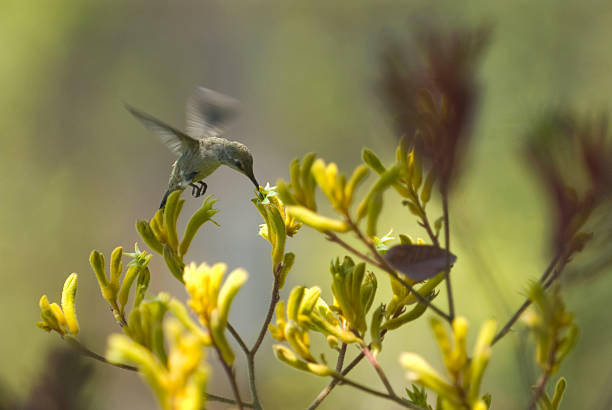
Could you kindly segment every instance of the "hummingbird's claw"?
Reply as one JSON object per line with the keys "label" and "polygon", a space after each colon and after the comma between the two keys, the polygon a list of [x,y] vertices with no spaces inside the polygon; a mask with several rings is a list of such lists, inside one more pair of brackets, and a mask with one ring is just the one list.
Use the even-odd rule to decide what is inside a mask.
{"label": "hummingbird's claw", "polygon": [[207,189],[207,185],[205,182],[201,181],[199,181],[198,184],[200,184],[198,195],[198,197],[204,195]]}
{"label": "hummingbird's claw", "polygon": [[[192,197],[197,198],[201,196],[205,193],[207,189],[207,185],[206,183],[202,181],[198,181],[197,183],[192,183],[188,184],[192,187]],[[200,185],[195,185],[198,184]]]}

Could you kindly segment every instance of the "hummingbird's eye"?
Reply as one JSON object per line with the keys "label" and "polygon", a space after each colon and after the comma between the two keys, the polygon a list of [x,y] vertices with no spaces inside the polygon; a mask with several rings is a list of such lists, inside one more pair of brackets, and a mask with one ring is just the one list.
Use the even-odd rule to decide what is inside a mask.
{"label": "hummingbird's eye", "polygon": [[234,164],[238,169],[242,169],[242,165],[240,161],[238,160],[234,160]]}

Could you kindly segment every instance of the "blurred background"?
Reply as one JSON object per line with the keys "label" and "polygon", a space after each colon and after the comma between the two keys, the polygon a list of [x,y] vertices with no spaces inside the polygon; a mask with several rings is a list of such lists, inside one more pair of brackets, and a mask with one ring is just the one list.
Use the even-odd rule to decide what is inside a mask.
{"label": "blurred background", "polygon": [[[104,353],[107,334],[119,331],[103,301],[87,259],[94,247],[107,255],[117,245],[129,250],[138,239],[134,221],[151,217],[158,206],[174,159],[170,152],[122,107],[125,101],[179,128],[183,128],[185,99],[198,84],[241,99],[244,113],[231,134],[253,150],[257,180],[264,183],[287,177],[289,161],[312,150],[348,173],[360,162],[361,147],[367,146],[391,162],[396,140],[376,87],[380,79],[380,54],[386,39],[410,38],[415,25],[427,23],[445,28],[491,22],[495,32],[478,74],[484,87],[465,173],[451,202],[453,241],[459,258],[454,271],[457,309],[470,320],[472,341],[482,320],[492,316],[503,323],[524,298],[528,279],[537,279],[548,263],[548,216],[544,196],[521,155],[525,131],[534,116],[552,106],[566,104],[587,112],[608,109],[612,92],[612,56],[609,46],[612,35],[612,7],[608,1],[469,1],[411,2],[389,1],[283,2],[139,1],[98,1],[58,0],[45,3],[3,0],[0,5],[0,33],[4,51],[0,59],[1,190],[0,235],[2,336],[0,340],[0,396],[22,403],[35,389],[51,349],[63,344],[59,337],[37,330],[38,300],[43,293],[58,302],[64,279],[72,272],[80,273],[77,305],[83,342],[96,352]],[[270,290],[269,244],[256,234],[262,219],[250,202],[253,187],[246,178],[224,167],[208,179],[208,194],[216,195],[219,227],[205,225],[187,257],[198,262],[226,262],[230,269],[241,266],[249,271],[250,277],[232,309],[231,320],[251,344],[264,314]],[[564,408],[611,408],[608,380],[612,377],[609,300],[612,277],[582,282],[565,292],[568,308],[577,314],[582,339],[559,372],[569,379]],[[516,354],[524,335],[517,330],[496,346],[483,389],[493,395],[493,409],[524,408],[537,373],[531,366],[532,351]],[[258,357],[258,378],[264,403],[268,409],[305,408],[328,381],[290,369],[273,358],[268,337]],[[137,375],[95,362],[82,408],[101,409],[154,409],[153,396]],[[344,254],[312,230],[305,229],[287,243],[298,259],[282,295],[284,299],[292,285],[321,285],[325,299],[330,300],[329,259]],[[380,358],[397,390],[407,385],[397,359],[401,351],[417,351],[438,366],[441,361],[426,320],[405,327],[388,339]],[[426,237],[397,198],[388,194],[380,230]],[[392,405],[345,387],[336,389],[320,408],[396,408]],[[160,257],[153,257],[151,292],[166,290],[184,300],[186,294],[166,270]],[[374,371],[363,363],[351,376],[379,387]],[[216,367],[209,392],[230,395],[224,377]],[[184,214],[192,213],[202,203],[187,196]],[[387,280],[380,276],[381,301],[388,297]],[[442,214],[434,204],[430,211],[434,216]],[[244,374],[244,363],[238,362],[238,375]]]}

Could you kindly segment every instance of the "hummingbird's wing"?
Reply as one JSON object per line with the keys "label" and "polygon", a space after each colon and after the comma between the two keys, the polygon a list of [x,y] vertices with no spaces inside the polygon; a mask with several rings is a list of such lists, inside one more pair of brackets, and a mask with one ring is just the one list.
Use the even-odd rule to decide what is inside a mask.
{"label": "hummingbird's wing", "polygon": [[186,116],[186,131],[188,135],[194,138],[201,138],[207,136],[218,136],[238,114],[239,101],[230,97],[203,87],[198,87],[194,93],[187,101]]}
{"label": "hummingbird's wing", "polygon": [[155,133],[172,152],[178,156],[181,156],[184,152],[190,148],[198,147],[199,143],[197,139],[192,138],[184,133],[162,122],[151,116],[125,104],[126,107],[131,114],[144,124],[145,127]]}

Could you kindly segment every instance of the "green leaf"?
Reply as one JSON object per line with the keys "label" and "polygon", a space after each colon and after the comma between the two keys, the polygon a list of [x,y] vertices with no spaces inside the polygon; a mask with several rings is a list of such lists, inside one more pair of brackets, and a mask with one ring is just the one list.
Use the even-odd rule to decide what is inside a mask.
{"label": "green leaf", "polygon": [[187,252],[191,243],[197,232],[204,223],[210,221],[216,224],[216,222],[211,219],[219,210],[212,208],[216,201],[212,196],[208,196],[203,202],[202,206],[194,214],[190,219],[185,230],[179,249],[179,255],[184,256]]}
{"label": "green leaf", "polygon": [[379,174],[385,173],[386,169],[382,164],[380,160],[375,153],[365,147],[362,152],[362,158],[365,164],[366,164],[373,170]]}

